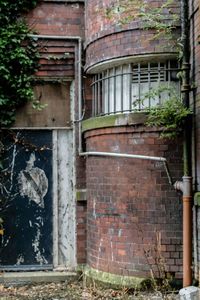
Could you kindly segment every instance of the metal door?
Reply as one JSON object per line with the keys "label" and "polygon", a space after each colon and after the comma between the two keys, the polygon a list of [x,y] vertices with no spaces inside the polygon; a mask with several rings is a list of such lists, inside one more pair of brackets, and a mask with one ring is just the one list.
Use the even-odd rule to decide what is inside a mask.
{"label": "metal door", "polygon": [[2,209],[0,217],[3,219],[4,234],[0,237],[1,241],[0,258],[0,269],[47,269],[52,268],[53,258],[53,217],[52,206],[53,200],[52,189],[52,130],[25,130],[23,131],[11,131],[6,135],[5,142],[7,150],[4,160],[4,175],[0,187]]}

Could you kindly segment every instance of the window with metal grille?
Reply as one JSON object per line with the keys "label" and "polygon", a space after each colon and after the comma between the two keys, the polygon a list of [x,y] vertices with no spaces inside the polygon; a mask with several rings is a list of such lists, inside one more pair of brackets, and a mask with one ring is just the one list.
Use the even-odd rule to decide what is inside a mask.
{"label": "window with metal grille", "polygon": [[178,63],[175,61],[169,61],[165,62],[151,63],[133,65],[132,88],[132,101],[134,109],[142,110],[150,108],[157,105],[161,105],[164,101],[168,99],[172,93],[180,93],[180,88],[179,81],[177,76],[178,68]]}
{"label": "window with metal grille", "polygon": [[135,110],[147,110],[151,107],[162,104],[165,100],[169,99],[172,90],[179,93],[179,81],[177,77],[178,67],[178,63],[175,61],[166,61],[168,62],[130,64],[114,67],[102,72],[94,76],[94,80],[92,85],[93,91],[93,116],[118,113],[123,112],[127,112]]}

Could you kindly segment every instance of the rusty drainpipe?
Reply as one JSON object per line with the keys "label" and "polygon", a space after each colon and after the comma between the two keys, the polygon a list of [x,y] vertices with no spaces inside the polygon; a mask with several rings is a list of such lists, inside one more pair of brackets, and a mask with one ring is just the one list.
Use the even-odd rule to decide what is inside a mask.
{"label": "rusty drainpipe", "polygon": [[174,185],[175,189],[182,191],[183,195],[182,200],[183,198],[183,287],[186,287],[192,285],[192,177],[188,176],[183,176],[183,180],[181,181],[177,181]]}
{"label": "rusty drainpipe", "polygon": [[[192,282],[192,188],[191,165],[191,120],[188,118],[185,123],[184,128],[183,139],[183,153],[184,171],[184,175],[182,181],[179,181],[174,184],[175,189],[180,190],[183,194],[183,258],[183,287],[191,286]],[[189,47],[190,43],[189,34],[189,9],[188,0],[181,0],[181,39],[183,46],[182,69],[182,86],[181,90],[182,94],[182,101],[185,107],[189,108],[190,84],[190,52]]]}

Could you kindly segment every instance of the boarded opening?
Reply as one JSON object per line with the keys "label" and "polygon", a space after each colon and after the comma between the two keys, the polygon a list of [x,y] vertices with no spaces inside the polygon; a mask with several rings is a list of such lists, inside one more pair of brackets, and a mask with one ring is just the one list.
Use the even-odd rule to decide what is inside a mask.
{"label": "boarded opening", "polygon": [[34,109],[32,106],[32,103],[28,103],[17,111],[16,120],[14,127],[68,127],[70,123],[70,86],[71,82],[61,82],[63,83],[57,82],[44,82],[44,84],[39,84],[34,87],[34,91],[35,97],[41,104],[47,106],[41,110]]}

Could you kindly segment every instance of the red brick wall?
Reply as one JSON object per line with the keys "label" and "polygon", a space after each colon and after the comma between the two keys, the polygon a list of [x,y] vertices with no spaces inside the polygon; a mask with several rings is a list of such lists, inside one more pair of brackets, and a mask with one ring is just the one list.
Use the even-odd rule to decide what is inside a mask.
{"label": "red brick wall", "polygon": [[87,205],[87,202],[83,201],[81,201],[77,203],[77,263],[80,264],[85,263],[86,261],[86,229],[87,231],[86,224]]}
{"label": "red brick wall", "polygon": [[37,32],[37,34],[56,35],[79,36],[84,37],[84,4],[78,1],[73,3],[67,2],[60,2],[56,1],[46,2],[41,1],[34,10],[33,10],[28,14],[27,19],[30,26],[33,30]]}
{"label": "red brick wall", "polygon": [[[103,271],[121,275],[138,276],[144,277],[149,276],[150,266],[158,277],[158,266],[165,265],[165,269],[177,278],[181,278],[182,274],[182,203],[173,187],[169,185],[166,173],[162,163],[150,161],[121,158],[112,158],[89,156],[87,160],[86,177],[87,175],[88,221],[87,261],[90,267]],[[181,138],[170,142],[159,139],[159,132],[140,127],[119,127],[94,130],[89,131],[85,134],[88,151],[105,151],[167,157],[174,181],[182,177],[182,158],[181,151],[182,147]],[[160,257],[162,261],[157,263],[154,261]]]}
{"label": "red brick wall", "polygon": [[[86,69],[99,62],[109,59],[131,55],[140,55],[152,53],[161,53],[169,52],[171,53],[176,52],[174,45],[176,38],[169,41],[162,35],[159,37],[155,38],[155,31],[151,30],[144,30],[144,24],[138,18],[134,18],[132,22],[124,25],[119,25],[115,18],[110,19],[106,17],[105,10],[106,7],[112,7],[112,0],[107,1],[89,0],[86,3],[86,65]],[[158,7],[166,1],[154,1],[148,0],[150,7]],[[179,7],[179,3],[177,0],[171,9],[176,13],[180,14]],[[169,16],[168,10],[165,8],[164,13],[166,16],[166,20],[168,20]]]}
{"label": "red brick wall", "polygon": [[[103,1],[95,0],[87,0],[85,5],[86,9],[85,10],[85,18],[86,22],[85,26],[86,38],[86,44],[90,43],[94,41],[99,38],[124,30],[143,28],[143,24],[139,16],[136,17],[137,12],[136,8],[134,13],[133,5],[130,10],[129,15],[133,16],[132,20],[127,21],[122,24],[120,21],[121,16],[124,16],[123,13],[116,14],[112,14],[107,17],[106,8],[112,9],[112,4],[116,4],[117,1],[107,0],[101,0]],[[168,11],[169,10],[174,13],[180,13],[180,6],[179,1],[174,1],[174,4],[172,4],[162,12],[166,16],[166,20],[170,20],[170,15]],[[158,1],[152,0],[147,0],[150,8],[160,8],[162,4],[166,4],[165,0]]]}

